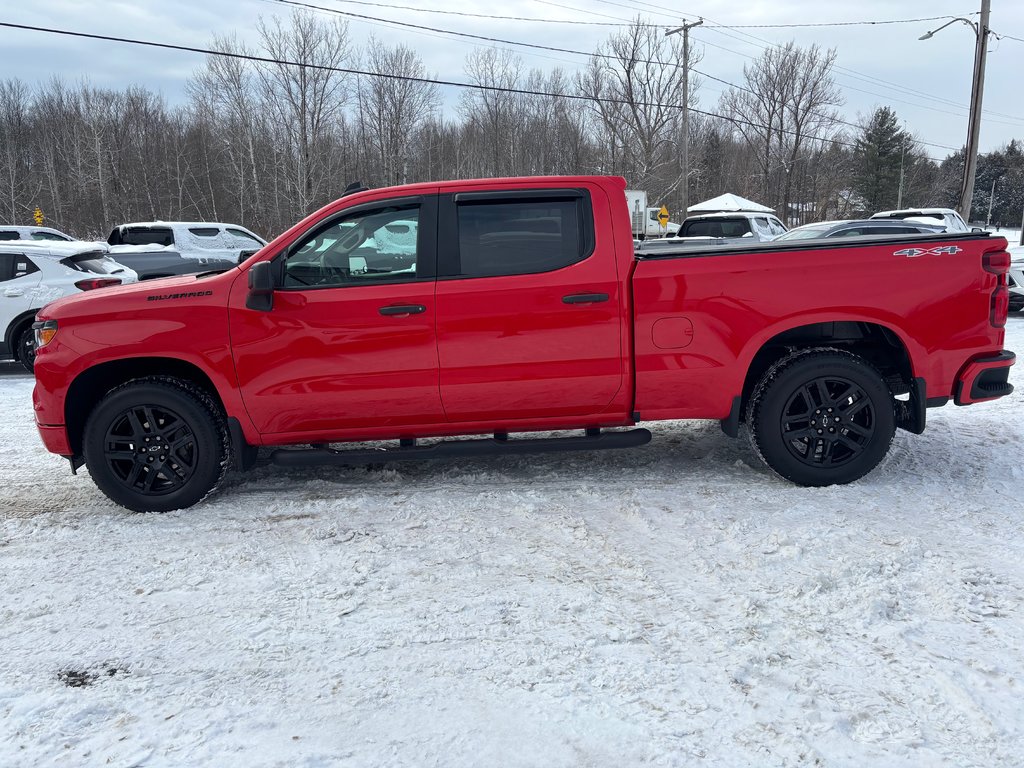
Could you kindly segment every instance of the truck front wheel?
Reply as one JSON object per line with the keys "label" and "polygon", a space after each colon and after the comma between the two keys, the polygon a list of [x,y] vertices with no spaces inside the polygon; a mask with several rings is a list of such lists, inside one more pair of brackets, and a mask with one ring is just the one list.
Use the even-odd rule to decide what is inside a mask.
{"label": "truck front wheel", "polygon": [[849,483],[869,473],[887,453],[895,433],[894,399],[880,373],[864,359],[845,351],[827,348],[799,351],[779,361],[761,379],[749,401],[747,413],[747,424],[754,449],[770,468],[784,478],[803,486],[820,486]]}
{"label": "truck front wheel", "polygon": [[225,420],[220,408],[206,392],[189,382],[170,377],[145,377],[128,382],[110,391],[95,408],[86,422],[83,444],[85,462],[95,483],[111,500],[133,511],[161,512],[188,507],[198,503],[217,487],[230,465],[230,443]]}

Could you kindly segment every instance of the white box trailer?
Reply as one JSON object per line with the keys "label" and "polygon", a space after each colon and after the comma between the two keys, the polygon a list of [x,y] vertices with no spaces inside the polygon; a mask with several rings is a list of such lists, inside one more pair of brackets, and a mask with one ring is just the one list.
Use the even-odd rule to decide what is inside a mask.
{"label": "white box trailer", "polygon": [[634,238],[642,239],[642,235],[646,235],[647,199],[647,195],[646,191],[633,190],[628,189],[624,191],[630,213],[632,230]]}
{"label": "white box trailer", "polygon": [[626,189],[625,193],[631,219],[633,237],[637,239],[653,238],[674,235],[679,231],[679,224],[669,221],[666,226],[661,225],[658,216],[661,208],[648,206],[647,191],[633,190]]}

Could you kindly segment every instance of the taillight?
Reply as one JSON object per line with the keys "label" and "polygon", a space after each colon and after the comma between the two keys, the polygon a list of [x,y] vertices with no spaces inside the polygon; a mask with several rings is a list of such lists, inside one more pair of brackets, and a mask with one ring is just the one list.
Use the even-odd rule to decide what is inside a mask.
{"label": "taillight", "polygon": [[1009,306],[1009,292],[1008,288],[1004,286],[1000,286],[993,292],[991,300],[991,312],[990,321],[992,326],[998,328],[1004,327],[1007,321]]}
{"label": "taillight", "polygon": [[1011,257],[1009,253],[1005,251],[988,252],[983,255],[983,268],[988,272],[1000,275],[1008,273],[1011,263]]}
{"label": "taillight", "polygon": [[75,284],[76,287],[84,291],[113,286],[121,284],[121,278],[90,278],[77,281]]}

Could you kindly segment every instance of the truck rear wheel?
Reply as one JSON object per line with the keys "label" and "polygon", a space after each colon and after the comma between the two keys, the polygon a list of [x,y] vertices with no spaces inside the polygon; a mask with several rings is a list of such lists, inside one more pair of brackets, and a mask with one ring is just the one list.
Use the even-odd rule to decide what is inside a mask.
{"label": "truck rear wheel", "polygon": [[95,483],[111,500],[133,511],[161,512],[188,507],[198,503],[217,487],[230,465],[230,443],[224,416],[219,407],[207,393],[189,382],[169,377],[148,377],[131,381],[112,390],[100,401],[86,422],[83,445],[85,462]]}
{"label": "truck rear wheel", "polygon": [[775,364],[760,381],[750,399],[747,412],[747,424],[754,449],[770,468],[784,478],[803,486],[820,486],[849,483],[867,474],[879,463],[888,451],[895,433],[894,398],[880,373],[861,357],[838,349],[818,348],[794,353]]}

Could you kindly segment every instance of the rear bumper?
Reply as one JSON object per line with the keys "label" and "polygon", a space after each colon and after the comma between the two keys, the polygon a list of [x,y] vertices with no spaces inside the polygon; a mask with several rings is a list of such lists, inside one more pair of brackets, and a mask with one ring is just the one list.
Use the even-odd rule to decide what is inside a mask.
{"label": "rear bumper", "polygon": [[65,456],[71,456],[72,452],[69,441],[65,425],[48,425],[36,424],[44,445],[49,452]]}
{"label": "rear bumper", "polygon": [[954,402],[958,405],[966,405],[998,399],[1013,392],[1014,387],[1008,381],[1009,368],[1015,363],[1015,353],[1004,349],[999,354],[978,358],[968,363],[957,378],[954,390]]}

